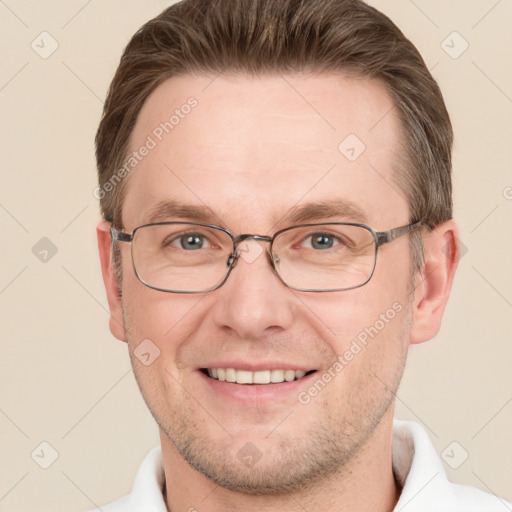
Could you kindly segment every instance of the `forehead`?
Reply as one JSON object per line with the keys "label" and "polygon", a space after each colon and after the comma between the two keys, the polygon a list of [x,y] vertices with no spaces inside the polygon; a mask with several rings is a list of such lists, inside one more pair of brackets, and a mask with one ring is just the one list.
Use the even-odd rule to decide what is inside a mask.
{"label": "forehead", "polygon": [[294,74],[253,77],[243,75],[219,76],[181,76],[167,80],[152,93],[141,110],[131,137],[131,151],[138,153],[137,160],[127,179],[123,217],[125,224],[144,222],[147,214],[156,204],[169,200],[208,206],[221,218],[232,218],[233,222],[249,217],[263,227],[303,200],[310,202],[341,199],[354,204],[367,213],[369,218],[380,213],[383,218],[392,213],[393,208],[407,211],[407,206],[393,179],[393,172],[400,146],[400,127],[393,104],[384,86],[378,81],[334,75],[306,75]]}

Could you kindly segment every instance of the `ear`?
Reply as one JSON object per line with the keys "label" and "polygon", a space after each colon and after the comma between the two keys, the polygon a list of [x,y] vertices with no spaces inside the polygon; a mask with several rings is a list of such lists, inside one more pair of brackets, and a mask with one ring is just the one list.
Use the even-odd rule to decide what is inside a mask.
{"label": "ear", "polygon": [[122,303],[122,298],[119,287],[119,284],[116,278],[112,264],[111,252],[112,244],[112,239],[110,231],[111,224],[103,219],[98,224],[96,230],[102,273],[110,311],[110,329],[113,335],[118,339],[122,341],[126,341],[126,334],[124,326]]}
{"label": "ear", "polygon": [[413,323],[410,336],[410,342],[414,344],[423,342],[432,339],[439,331],[443,314],[448,300],[459,259],[459,249],[458,228],[454,221],[450,220],[438,226],[434,230],[423,237],[425,263],[422,271],[416,276],[413,300]]}

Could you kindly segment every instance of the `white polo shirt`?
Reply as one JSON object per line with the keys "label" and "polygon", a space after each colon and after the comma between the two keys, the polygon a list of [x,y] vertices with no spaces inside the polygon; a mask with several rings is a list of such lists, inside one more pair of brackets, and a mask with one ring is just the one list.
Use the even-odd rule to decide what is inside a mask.
{"label": "white polo shirt", "polygon": [[[417,423],[406,421],[394,420],[393,433],[393,471],[402,488],[401,496],[393,512],[512,512],[512,504],[496,496],[468,486],[454,484],[449,482],[440,459],[425,430]],[[101,512],[167,512],[162,493],[163,485],[165,480],[160,447],[155,447],[144,459],[137,473],[131,494],[125,496],[107,505],[101,507]]]}

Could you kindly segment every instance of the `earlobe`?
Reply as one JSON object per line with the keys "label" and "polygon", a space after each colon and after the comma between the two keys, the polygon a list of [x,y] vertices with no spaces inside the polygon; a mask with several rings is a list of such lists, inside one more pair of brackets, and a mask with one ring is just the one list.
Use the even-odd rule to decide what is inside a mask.
{"label": "earlobe", "polygon": [[122,341],[126,341],[126,335],[123,318],[122,301],[119,284],[115,275],[111,258],[111,248],[112,240],[110,232],[110,223],[103,219],[98,224],[96,229],[99,253],[103,279],[106,291],[110,312],[110,329],[113,335],[118,339]]}
{"label": "earlobe", "polygon": [[422,271],[418,273],[413,292],[413,323],[410,336],[410,342],[416,344],[432,339],[439,331],[443,314],[448,300],[459,258],[458,229],[454,221],[450,220],[438,226],[423,238],[425,259],[425,263]]}

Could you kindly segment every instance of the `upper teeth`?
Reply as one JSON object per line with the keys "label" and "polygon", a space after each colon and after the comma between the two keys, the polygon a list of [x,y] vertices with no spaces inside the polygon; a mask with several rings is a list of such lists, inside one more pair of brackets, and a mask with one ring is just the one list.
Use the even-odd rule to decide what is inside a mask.
{"label": "upper teeth", "polygon": [[250,371],[231,368],[208,368],[207,371],[209,376],[218,380],[241,384],[257,384],[280,383],[285,381],[289,382],[304,377],[306,372],[301,370],[284,370],[280,369],[257,371],[254,372]]}

